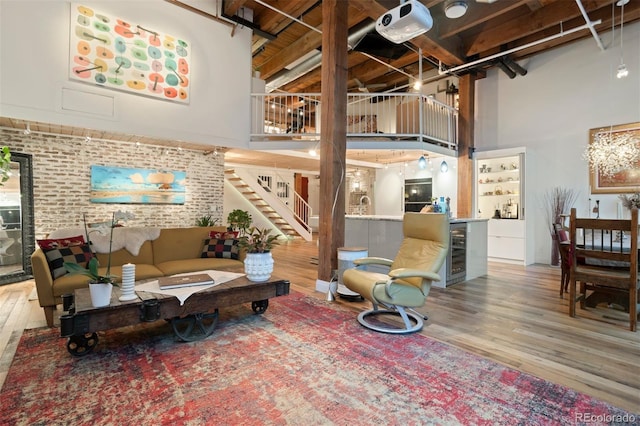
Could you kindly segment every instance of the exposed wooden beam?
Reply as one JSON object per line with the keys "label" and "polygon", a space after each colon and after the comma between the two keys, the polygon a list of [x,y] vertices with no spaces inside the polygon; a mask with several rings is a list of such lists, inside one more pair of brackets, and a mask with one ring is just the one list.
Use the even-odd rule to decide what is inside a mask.
{"label": "exposed wooden beam", "polygon": [[[567,24],[569,20],[579,18],[580,25],[584,24],[584,20],[575,2],[559,1],[537,10],[527,15],[522,16],[516,19],[512,19],[504,24],[484,29],[474,40],[472,44],[466,46],[466,55],[470,56],[487,51],[495,47],[502,46],[509,42],[514,41],[548,28],[552,28],[559,32],[561,22]],[[591,0],[582,2],[587,11],[597,9],[605,5],[611,5],[611,0]],[[572,28],[567,25],[566,29]]]}

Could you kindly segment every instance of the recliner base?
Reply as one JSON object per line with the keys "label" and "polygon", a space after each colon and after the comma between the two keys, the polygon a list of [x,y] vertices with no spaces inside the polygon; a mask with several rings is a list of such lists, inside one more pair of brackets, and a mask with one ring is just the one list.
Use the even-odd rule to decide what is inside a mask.
{"label": "recliner base", "polygon": [[[372,330],[384,333],[397,334],[406,334],[415,332],[421,330],[424,325],[424,321],[422,317],[412,312],[407,312],[403,309],[398,307],[398,309],[372,309],[361,312],[357,318],[359,323],[363,326]],[[405,328],[386,328],[370,322],[365,319],[370,315],[387,314],[399,316],[403,319]]]}

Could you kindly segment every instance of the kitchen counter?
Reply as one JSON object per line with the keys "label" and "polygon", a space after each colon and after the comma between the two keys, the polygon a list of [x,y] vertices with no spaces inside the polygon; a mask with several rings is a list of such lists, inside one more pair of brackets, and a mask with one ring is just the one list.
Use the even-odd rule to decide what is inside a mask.
{"label": "kitchen counter", "polygon": [[[444,288],[448,285],[486,275],[487,271],[487,226],[488,219],[464,218],[455,218],[450,220],[451,227],[456,229],[458,234],[462,228],[464,235],[464,240],[455,239],[455,247],[458,259],[462,252],[465,265],[463,274],[457,273],[454,280],[452,264],[454,244],[450,244],[450,255],[440,271],[441,281],[433,283],[433,286]],[[402,216],[356,215],[346,215],[345,220],[345,247],[367,247],[369,256],[393,259],[397,253],[403,238],[402,227]]]}

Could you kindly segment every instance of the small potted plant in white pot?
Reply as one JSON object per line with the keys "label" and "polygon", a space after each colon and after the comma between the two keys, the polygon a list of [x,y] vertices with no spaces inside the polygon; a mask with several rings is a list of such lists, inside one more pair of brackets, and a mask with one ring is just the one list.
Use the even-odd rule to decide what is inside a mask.
{"label": "small potted plant in white pot", "polygon": [[277,235],[270,235],[272,230],[267,228],[261,229],[252,226],[244,235],[240,237],[238,245],[240,249],[246,250],[246,256],[244,262],[246,275],[248,279],[254,282],[263,282],[269,279],[273,271],[273,266],[274,262],[272,256],[271,251],[274,246],[279,244]]}
{"label": "small potted plant in white pot", "polygon": [[[109,306],[113,287],[118,285],[117,281],[118,277],[111,274],[111,258],[113,238],[113,228],[120,226],[121,221],[129,220],[134,218],[133,213],[118,211],[112,214],[111,221],[104,226],[98,229],[99,232],[106,233],[107,229],[110,234],[109,245],[108,260],[105,275],[100,275],[98,270],[99,264],[97,257],[92,257],[87,264],[87,268],[75,263],[65,262],[63,267],[71,274],[80,274],[89,277],[89,288],[93,307]],[[86,223],[86,216],[82,216],[85,224],[85,229],[87,242],[90,243],[89,234]]]}

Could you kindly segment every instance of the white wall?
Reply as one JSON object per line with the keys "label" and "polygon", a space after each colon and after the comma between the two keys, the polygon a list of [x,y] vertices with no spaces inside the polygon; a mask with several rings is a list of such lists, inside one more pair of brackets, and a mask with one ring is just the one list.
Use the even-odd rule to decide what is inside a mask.
{"label": "white wall", "polygon": [[[439,157],[433,159],[425,169],[419,169],[417,160],[406,165],[402,163],[389,164],[387,168],[377,169],[374,185],[375,214],[385,216],[399,216],[404,214],[404,179],[432,178],[432,197],[450,197],[452,217],[456,217],[457,207],[457,159],[452,157]],[[440,166],[443,159],[448,163],[449,169],[447,173],[441,173]]]}
{"label": "white wall", "polygon": [[572,188],[580,192],[575,206],[581,215],[588,215],[589,199],[601,201],[601,217],[616,217],[617,194],[590,194],[588,163],[581,157],[588,143],[588,129],[640,121],[640,23],[624,26],[624,60],[631,74],[625,79],[615,79],[615,72],[620,61],[619,31],[616,31],[616,42],[611,46],[611,33],[600,33],[606,50],[602,52],[591,38],[531,58],[520,63],[529,73],[511,80],[498,69],[489,70],[486,78],[476,82],[476,99],[475,144],[477,150],[503,149],[524,146],[534,159],[528,166],[536,181],[526,183],[532,201],[527,207],[526,218],[534,221],[534,231],[536,235],[535,262],[549,263],[551,246],[543,202],[544,193],[555,186]]}
{"label": "white wall", "polygon": [[[192,44],[191,102],[187,105],[137,95],[68,80],[70,1],[18,0],[1,0],[0,5],[0,116],[102,130],[221,146],[248,147],[250,90],[251,84],[251,30],[237,26],[233,38],[229,27],[164,1],[131,0],[125,1],[85,1],[80,3],[102,12],[156,28],[183,38]],[[111,116],[98,111],[76,112],[62,109],[62,89],[69,90],[82,99],[94,98],[99,94],[107,104],[114,106]],[[211,2],[203,0],[189,0],[194,6],[211,8]]]}

